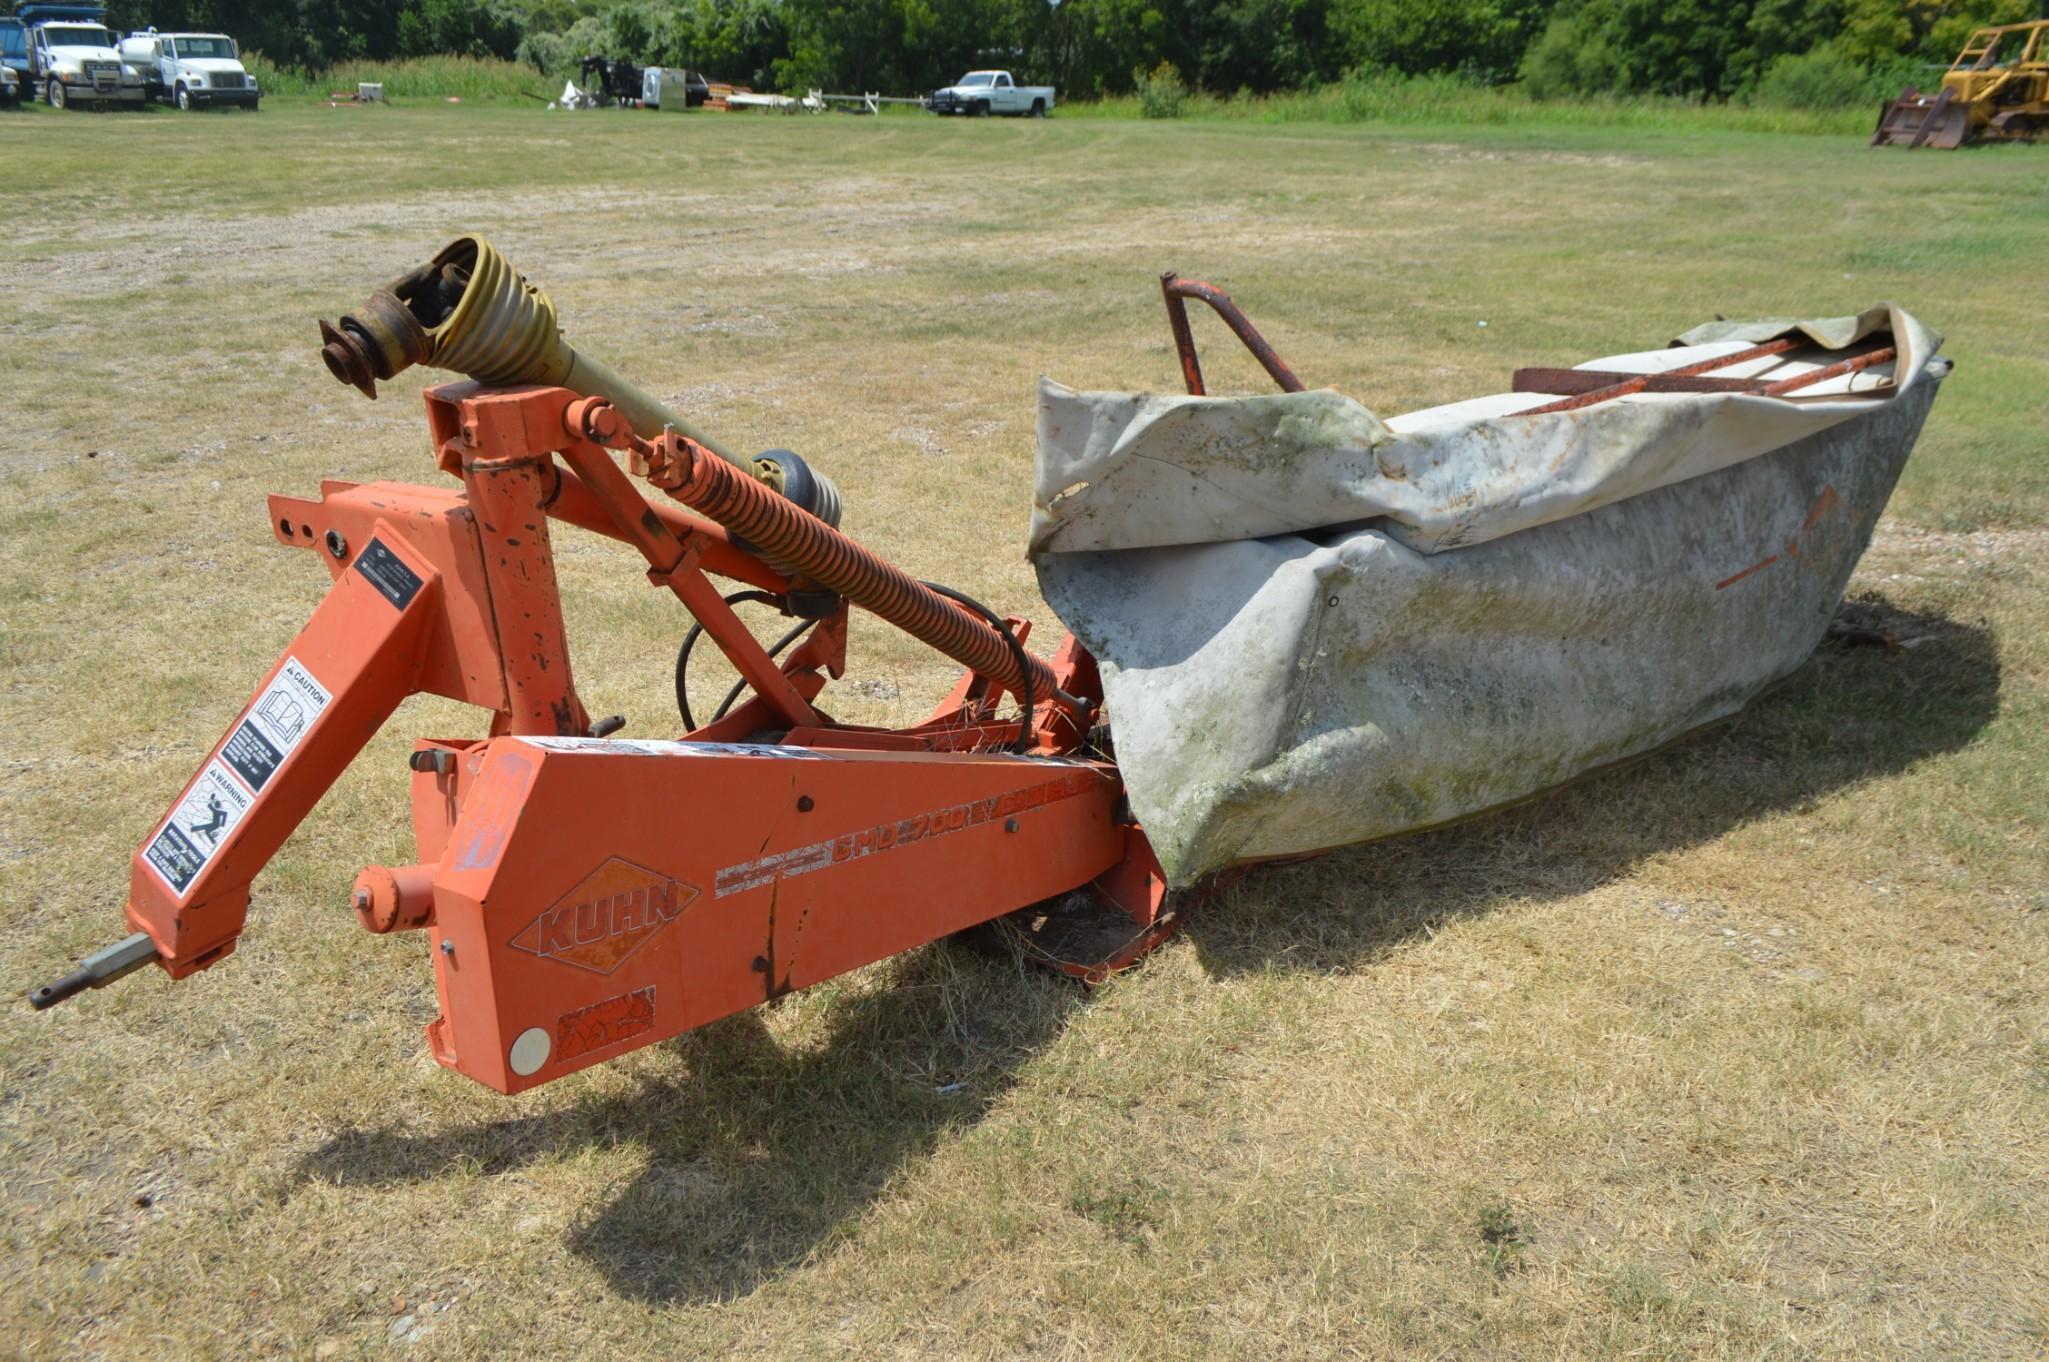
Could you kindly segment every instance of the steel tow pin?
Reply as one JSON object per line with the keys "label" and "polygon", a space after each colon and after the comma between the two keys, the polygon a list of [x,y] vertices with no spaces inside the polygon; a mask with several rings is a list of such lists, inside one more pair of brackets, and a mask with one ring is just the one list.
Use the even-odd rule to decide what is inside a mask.
{"label": "steel tow pin", "polygon": [[44,1010],[90,988],[100,988],[158,960],[160,954],[148,933],[137,933],[86,958],[78,968],[53,983],[38,988],[30,993],[29,999],[35,1010]]}

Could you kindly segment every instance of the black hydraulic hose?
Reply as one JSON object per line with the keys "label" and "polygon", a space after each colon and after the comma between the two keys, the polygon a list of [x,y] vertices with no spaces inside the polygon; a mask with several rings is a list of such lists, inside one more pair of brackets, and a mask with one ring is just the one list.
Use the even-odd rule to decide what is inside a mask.
{"label": "black hydraulic hose", "polygon": [[[691,652],[703,629],[701,622],[694,622],[684,639],[677,655],[674,684],[676,700],[686,733],[697,728],[689,703],[687,692],[687,675]],[[742,590],[723,597],[728,606],[752,602],[782,605],[782,598],[769,592],[757,590]],[[725,713],[723,705],[719,713]]]}
{"label": "black hydraulic hose", "polygon": [[[769,659],[775,659],[790,645],[816,625],[817,621],[805,619],[787,632],[766,650]],[[743,676],[729,691],[712,717],[714,723],[725,717],[733,705],[750,684]]]}
{"label": "black hydraulic hose", "polygon": [[1017,663],[1021,679],[1020,700],[1022,705],[1019,735],[1010,748],[1014,753],[1023,754],[1030,750],[1032,735],[1033,696],[1031,670],[1026,652],[1007,621],[978,601],[959,591],[935,582],[923,581],[921,585],[980,615],[1000,634]]}
{"label": "black hydraulic hose", "polygon": [[[982,617],[1001,637],[1018,666],[1021,679],[1019,734],[1009,748],[1016,754],[1028,753],[1032,744],[1032,718],[1035,701],[1028,655],[1006,619],[970,596],[939,583],[927,581],[920,584]],[[675,693],[679,712],[688,733],[697,727],[687,694],[687,675],[691,653],[703,629],[702,623],[693,623],[679,649],[675,669]],[[766,591],[742,590],[723,597],[729,606],[756,602],[782,606],[782,598]],[[767,651],[773,660],[817,623],[805,620],[781,636]],[[748,686],[744,677],[729,690],[710,721],[723,719]]]}

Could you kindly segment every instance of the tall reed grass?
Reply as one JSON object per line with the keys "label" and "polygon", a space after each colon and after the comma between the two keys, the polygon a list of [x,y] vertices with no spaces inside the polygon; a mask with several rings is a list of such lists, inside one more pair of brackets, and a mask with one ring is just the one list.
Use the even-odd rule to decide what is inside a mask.
{"label": "tall reed grass", "polygon": [[545,99],[559,93],[559,85],[528,66],[508,61],[454,56],[437,56],[385,62],[349,61],[315,72],[278,66],[259,52],[245,53],[244,62],[267,96],[324,98],[333,92],[353,92],[359,82],[382,83],[387,100],[439,101],[454,97],[466,102],[527,103],[534,97]]}
{"label": "tall reed grass", "polygon": [[[1190,91],[1181,102],[1178,117],[1270,123],[1381,123],[1411,125],[1552,125],[1681,128],[1822,134],[1869,131],[1876,110],[1796,108],[1762,102],[1704,103],[1676,98],[1649,96],[1537,100],[1514,88],[1484,87],[1449,76],[1361,75],[1318,88],[1261,95],[1243,93],[1233,96]],[[1060,105],[1060,113],[1074,117],[1139,118],[1145,113],[1137,95]]]}

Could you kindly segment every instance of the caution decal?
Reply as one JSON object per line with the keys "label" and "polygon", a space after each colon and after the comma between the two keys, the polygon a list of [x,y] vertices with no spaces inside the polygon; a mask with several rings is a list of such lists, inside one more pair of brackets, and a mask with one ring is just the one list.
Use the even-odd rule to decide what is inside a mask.
{"label": "caution decal", "polygon": [[301,742],[333,696],[295,657],[288,657],[144,849],[143,859],[174,893],[181,898],[251,809],[272,776]]}

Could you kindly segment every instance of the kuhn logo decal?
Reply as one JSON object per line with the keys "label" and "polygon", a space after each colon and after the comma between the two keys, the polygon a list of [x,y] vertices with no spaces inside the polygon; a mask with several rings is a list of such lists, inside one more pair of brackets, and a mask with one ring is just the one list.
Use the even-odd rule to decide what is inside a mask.
{"label": "kuhn logo decal", "polygon": [[510,947],[601,974],[610,974],[700,895],[699,888],[616,857],[603,863],[511,939]]}

